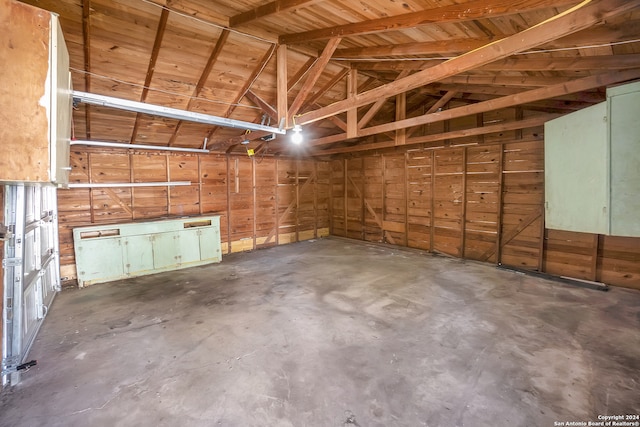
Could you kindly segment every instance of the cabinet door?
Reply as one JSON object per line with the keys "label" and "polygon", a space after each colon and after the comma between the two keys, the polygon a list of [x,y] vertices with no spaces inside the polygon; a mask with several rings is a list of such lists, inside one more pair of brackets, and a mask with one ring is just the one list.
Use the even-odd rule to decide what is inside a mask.
{"label": "cabinet door", "polygon": [[[120,278],[124,276],[123,255],[121,238],[95,238],[93,239],[82,239],[76,246],[76,254],[77,264],[81,269],[78,273],[78,281],[82,282],[86,281],[90,282],[95,280],[103,282]],[[84,285],[80,283],[81,288]]]}
{"label": "cabinet door", "polygon": [[178,242],[179,236],[178,232],[167,232],[161,233],[154,234],[152,239],[153,253],[153,264],[155,269],[166,269],[169,267],[175,266],[179,264],[178,256],[179,256]]}
{"label": "cabinet door", "polygon": [[199,239],[200,229],[186,229],[180,232],[178,240],[179,254],[179,259],[180,264],[186,264],[200,261],[201,257],[200,248],[200,241]]}
{"label": "cabinet door", "polygon": [[630,92],[613,95],[609,98],[610,114],[611,171],[611,235],[640,237],[640,114],[640,84],[632,84],[615,89],[622,90],[627,87]]}
{"label": "cabinet door", "polygon": [[123,251],[125,255],[124,260],[126,274],[134,276],[140,275],[153,270],[154,266],[152,238],[147,235],[137,235],[124,238],[124,249]]}
{"label": "cabinet door", "polygon": [[214,226],[200,229],[199,243],[201,255],[201,259],[216,262],[221,260],[221,252],[220,237],[219,226]]}
{"label": "cabinet door", "polygon": [[607,121],[606,123],[607,107],[604,102],[545,123],[545,222],[547,228],[571,231],[604,234],[609,233],[609,201]]}

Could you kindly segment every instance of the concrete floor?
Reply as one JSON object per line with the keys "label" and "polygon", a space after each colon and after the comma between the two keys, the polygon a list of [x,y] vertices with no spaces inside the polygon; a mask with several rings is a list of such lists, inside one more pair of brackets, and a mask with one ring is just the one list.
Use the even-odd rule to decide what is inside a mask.
{"label": "concrete floor", "polygon": [[616,288],[608,292],[588,290],[497,269],[492,266],[331,238],[225,257],[223,263],[63,292],[58,296],[30,355],[39,364],[23,376],[23,383],[1,394],[0,426],[438,426],[555,426],[554,422],[597,421],[598,415],[640,414],[640,292]]}

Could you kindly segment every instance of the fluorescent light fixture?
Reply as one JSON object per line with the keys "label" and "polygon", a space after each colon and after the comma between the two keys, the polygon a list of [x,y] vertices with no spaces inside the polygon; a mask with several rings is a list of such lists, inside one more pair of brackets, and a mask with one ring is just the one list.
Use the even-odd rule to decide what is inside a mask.
{"label": "fluorescent light fixture", "polygon": [[72,91],[72,96],[74,100],[79,102],[146,114],[180,120],[224,127],[248,129],[254,131],[264,131],[272,133],[285,134],[284,130],[279,128],[268,126],[205,114],[145,103],[118,98],[78,91]]}
{"label": "fluorescent light fixture", "polygon": [[104,141],[76,140],[71,140],[69,145],[77,145],[96,146],[114,148],[136,149],[147,150],[173,151],[180,152],[205,153],[209,153],[210,151],[206,149],[199,149],[179,147],[159,146],[151,145],[120,143]]}

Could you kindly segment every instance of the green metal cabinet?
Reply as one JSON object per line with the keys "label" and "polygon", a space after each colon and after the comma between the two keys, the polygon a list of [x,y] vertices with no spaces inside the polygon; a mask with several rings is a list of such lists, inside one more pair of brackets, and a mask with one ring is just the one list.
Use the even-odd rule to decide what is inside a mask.
{"label": "green metal cabinet", "polygon": [[545,123],[545,221],[546,228],[609,235],[640,237],[640,127],[640,82],[607,89],[607,101]]}
{"label": "green metal cabinet", "polygon": [[75,228],[73,231],[78,281],[80,287],[125,278],[217,262],[221,262],[221,252],[219,222],[219,216],[163,220],[139,223],[132,223]]}

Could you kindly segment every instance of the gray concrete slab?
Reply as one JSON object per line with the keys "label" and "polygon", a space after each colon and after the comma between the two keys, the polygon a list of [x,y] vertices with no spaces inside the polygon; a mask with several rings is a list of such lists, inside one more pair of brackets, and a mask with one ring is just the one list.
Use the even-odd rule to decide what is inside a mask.
{"label": "gray concrete slab", "polygon": [[557,423],[598,421],[598,416],[640,414],[640,292],[616,288],[606,292],[583,289],[497,269],[490,265],[438,257],[338,239],[325,239],[225,257],[224,263],[62,292],[57,298],[31,353],[39,365],[23,376],[23,383],[1,394],[1,426],[549,426]]}

